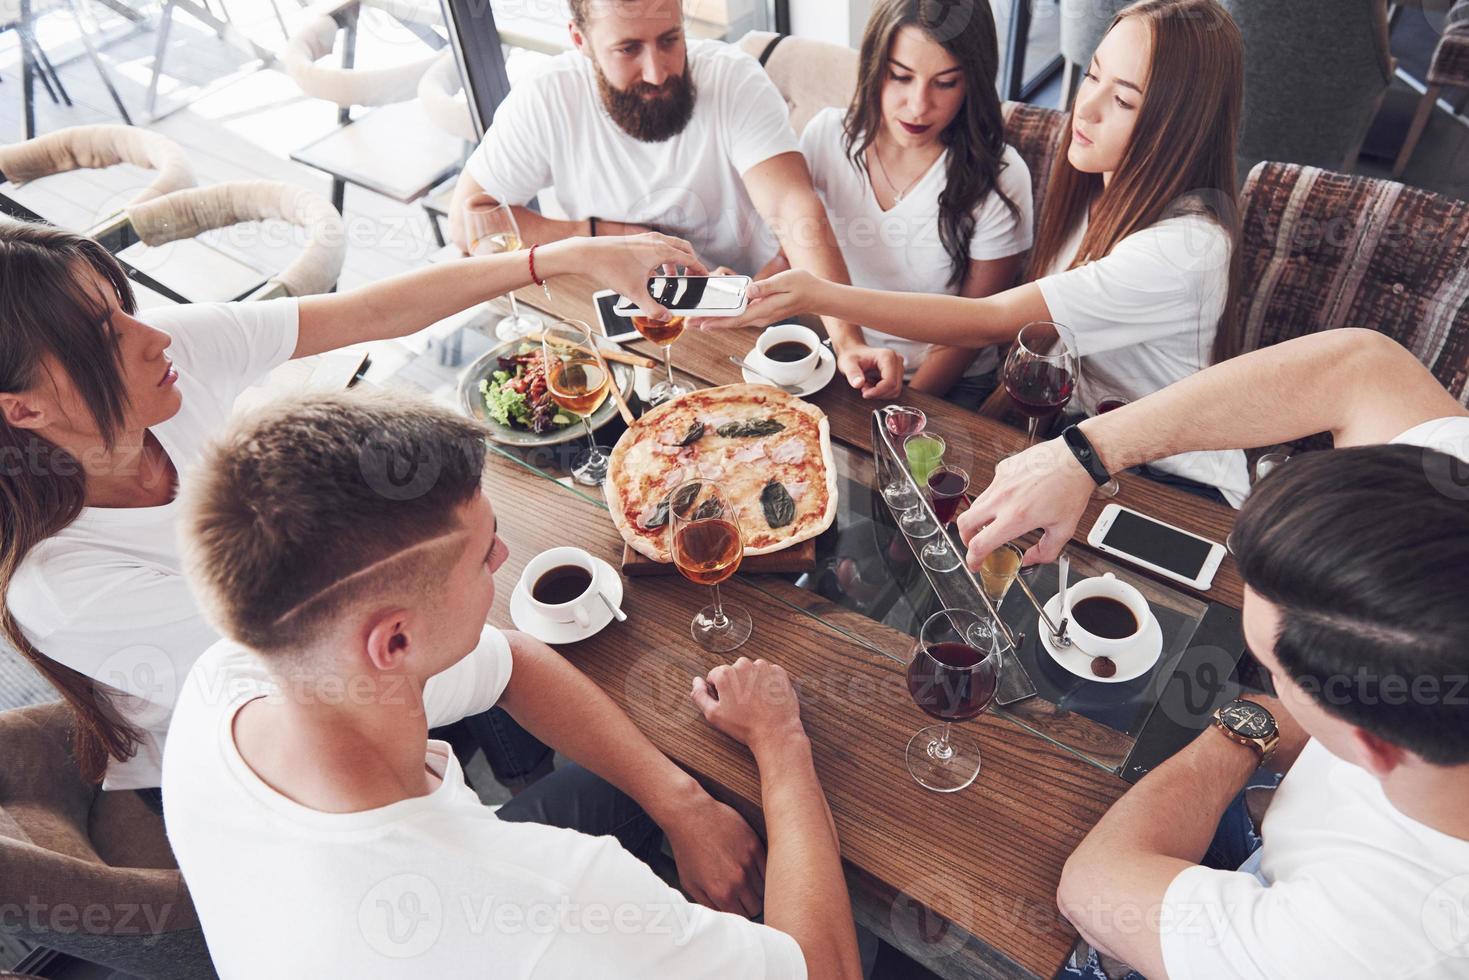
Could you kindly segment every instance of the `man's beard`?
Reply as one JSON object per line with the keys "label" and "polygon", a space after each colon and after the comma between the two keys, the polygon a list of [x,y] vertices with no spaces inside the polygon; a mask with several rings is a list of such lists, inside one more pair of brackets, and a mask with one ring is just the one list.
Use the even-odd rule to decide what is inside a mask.
{"label": "man's beard", "polygon": [[654,143],[663,142],[683,131],[691,118],[694,108],[695,93],[690,64],[686,56],[683,75],[669,77],[660,88],[640,81],[628,90],[620,90],[614,87],[594,59],[593,64],[599,91],[604,105],[612,119],[626,132],[639,141]]}

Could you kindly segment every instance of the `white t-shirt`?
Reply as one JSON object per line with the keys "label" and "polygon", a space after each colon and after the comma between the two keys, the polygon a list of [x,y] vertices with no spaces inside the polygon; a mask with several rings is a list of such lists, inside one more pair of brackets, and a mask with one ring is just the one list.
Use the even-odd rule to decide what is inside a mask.
{"label": "white t-shirt", "polygon": [[[1052,273],[1036,280],[1054,321],[1063,327],[1063,337],[1081,358],[1081,381],[1071,404],[1093,416],[1098,400],[1108,395],[1136,400],[1208,367],[1218,324],[1227,302],[1230,252],[1229,233],[1204,214],[1185,214],[1164,219],[1121,240],[1107,256],[1069,270],[1088,225],[1084,218],[1052,267]],[[1233,507],[1240,507],[1250,488],[1243,451],[1188,452],[1150,463],[1154,468],[1217,487]]]}
{"label": "white t-shirt", "polygon": [[[223,978],[291,977],[414,978],[472,976],[558,980],[571,977],[800,978],[806,975],[803,955],[793,938],[769,927],[690,903],[610,837],[595,837],[548,826],[499,820],[466,785],[458,763],[446,743],[430,740],[425,763],[443,781],[431,794],[352,814],[307,809],[274,791],[247,766],[233,741],[232,720],[246,702],[278,691],[254,653],[224,640],[199,659],[178,701],[164,763],[164,813],[170,841],[198,912],[215,967]],[[430,727],[491,708],[509,680],[513,660],[505,636],[489,626],[473,653],[430,681],[424,694]]]}
{"label": "white t-shirt", "polygon": [[[842,251],[852,284],[871,289],[957,295],[963,282],[950,286],[951,259],[943,246],[939,230],[939,198],[946,185],[947,153],[943,154],[892,209],[881,210],[867,176],[857,169],[846,154],[842,109],[832,107],[820,111],[801,133],[800,145]],[[997,187],[1018,209],[1013,214],[999,194],[991,192],[974,210],[975,224],[969,243],[969,259],[980,261],[998,259],[1022,253],[1031,247],[1033,230],[1031,174],[1017,151],[1006,145]],[[932,346],[863,327],[866,344],[896,350],[904,359],[906,376],[916,371]],[[978,375],[993,370],[998,362],[995,347],[983,348],[965,375]]]}
{"label": "white t-shirt", "polygon": [[[1408,818],[1395,809],[1375,777],[1310,740],[1282,782],[1263,821],[1259,875],[1194,867],[1181,872],[1168,887],[1163,904],[1162,952],[1170,980],[1228,977],[1250,980],[1307,980],[1356,977],[1448,978],[1469,976],[1469,936],[1462,919],[1469,902],[1469,840],[1454,838]],[[1469,417],[1451,417],[1423,423],[1398,436],[1393,442],[1432,447],[1469,461]]]}
{"label": "white t-shirt", "polygon": [[[198,656],[220,638],[203,618],[183,577],[175,532],[179,508],[177,499],[161,506],[141,508],[84,508],[72,524],[35,547],[18,567],[7,602],[30,642],[45,655],[106,685],[121,716],[142,730],[144,737],[135,755],[125,762],[110,762],[103,786],[107,789],[158,787],[162,749],[177,691]],[[181,305],[147,310],[145,320],[173,338],[167,352],[177,368],[182,404],[176,415],[150,429],[177,468],[181,485],[208,442],[223,429],[237,395],[291,356],[297,343],[298,307],[295,298],[267,302]]]}
{"label": "white t-shirt", "polygon": [[682,132],[661,143],[642,142],[627,133],[607,113],[598,90],[592,60],[574,49],[551,59],[543,71],[517,84],[497,109],[491,126],[465,169],[486,192],[503,203],[524,205],[543,190],[554,188],[555,199],[570,219],[602,218],[655,226],[688,240],[706,263],[726,265],[743,274],[753,274],[776,254],[778,243],[755,209],[741,176],[775,155],[799,151],[784,99],[756,60],[736,48],[711,40],[686,45],[696,92],[693,114]]}

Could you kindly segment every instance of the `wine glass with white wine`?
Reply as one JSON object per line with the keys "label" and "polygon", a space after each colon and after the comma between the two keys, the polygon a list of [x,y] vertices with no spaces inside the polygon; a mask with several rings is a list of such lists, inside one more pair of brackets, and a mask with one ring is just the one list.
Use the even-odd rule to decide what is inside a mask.
{"label": "wine glass with white wine", "polygon": [[[523,241],[512,208],[506,204],[495,204],[488,195],[479,195],[471,199],[465,213],[469,255],[497,254],[518,251],[527,247]],[[508,295],[512,312],[500,321],[496,328],[496,337],[503,341],[516,340],[538,331],[544,326],[541,318],[533,313],[519,309],[515,295],[512,290]]]}

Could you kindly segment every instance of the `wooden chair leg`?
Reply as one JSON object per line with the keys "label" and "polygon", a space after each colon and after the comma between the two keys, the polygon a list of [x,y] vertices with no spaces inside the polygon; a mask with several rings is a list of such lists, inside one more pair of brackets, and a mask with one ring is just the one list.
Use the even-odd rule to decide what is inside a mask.
{"label": "wooden chair leg", "polygon": [[1392,175],[1393,179],[1399,179],[1404,172],[1413,153],[1426,127],[1442,87],[1436,84],[1430,84],[1421,99],[1403,146],[1393,168]]}

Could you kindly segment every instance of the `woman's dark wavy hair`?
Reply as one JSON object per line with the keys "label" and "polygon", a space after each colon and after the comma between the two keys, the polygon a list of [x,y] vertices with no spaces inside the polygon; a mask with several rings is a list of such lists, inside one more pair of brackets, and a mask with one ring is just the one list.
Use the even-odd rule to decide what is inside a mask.
{"label": "woman's dark wavy hair", "polygon": [[951,262],[949,287],[961,285],[969,266],[969,242],[975,226],[974,210],[993,189],[1017,217],[1020,209],[997,187],[1005,144],[1003,116],[994,81],[998,70],[997,32],[989,3],[984,0],[878,0],[866,25],[860,52],[859,74],[855,93],[844,119],[846,151],[854,166],[866,175],[865,155],[882,127],[882,89],[888,75],[890,54],[897,33],[906,26],[916,26],[953,56],[964,74],[964,100],[959,112],[939,136],[948,151],[944,188],[939,197],[939,229],[941,242]]}
{"label": "woman's dark wavy hair", "polygon": [[[64,371],[91,412],[106,447],[112,448],[128,404],[115,336],[108,326],[107,306],[89,288],[83,273],[90,268],[115,294],[122,309],[132,315],[136,306],[129,281],[116,259],[92,239],[46,225],[0,219],[0,392],[29,391],[42,382],[50,361]],[[118,714],[106,689],[34,647],[8,608],[8,593],[17,570],[33,547],[73,523],[84,505],[85,483],[79,460],[32,430],[0,422],[0,637],[33,664],[69,704],[76,717],[75,754],[83,776],[95,782],[102,778],[109,758],[125,760],[135,753],[142,734]]]}
{"label": "woman's dark wavy hair", "polygon": [[1280,610],[1280,626],[1273,653],[1284,670],[1328,712],[1437,766],[1469,763],[1469,607],[1464,579],[1469,567],[1469,463],[1435,450],[1405,445],[1381,445],[1304,453],[1271,472],[1248,497],[1231,535],[1245,584]]}

